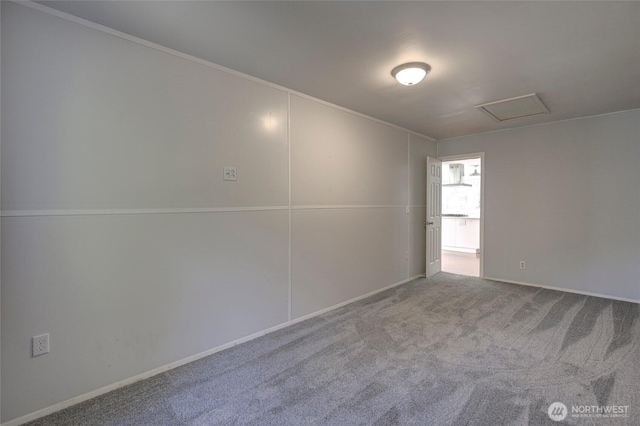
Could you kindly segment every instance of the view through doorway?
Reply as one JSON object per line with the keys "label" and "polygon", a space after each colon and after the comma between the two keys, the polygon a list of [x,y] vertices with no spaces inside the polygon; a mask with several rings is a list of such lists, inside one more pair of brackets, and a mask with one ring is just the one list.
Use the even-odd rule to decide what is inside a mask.
{"label": "view through doorway", "polygon": [[482,192],[482,156],[473,157],[443,158],[442,169],[442,255],[441,270],[445,272],[477,277],[482,276],[481,265]]}

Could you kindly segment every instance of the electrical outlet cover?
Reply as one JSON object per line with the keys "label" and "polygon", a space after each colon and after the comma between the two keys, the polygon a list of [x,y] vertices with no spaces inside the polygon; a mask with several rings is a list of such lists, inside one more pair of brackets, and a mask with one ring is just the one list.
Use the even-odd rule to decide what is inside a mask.
{"label": "electrical outlet cover", "polygon": [[236,174],[237,172],[236,167],[224,167],[223,170],[223,180],[226,181],[236,181]]}
{"label": "electrical outlet cover", "polygon": [[49,333],[41,335],[32,337],[32,356],[34,357],[48,353],[49,353]]}

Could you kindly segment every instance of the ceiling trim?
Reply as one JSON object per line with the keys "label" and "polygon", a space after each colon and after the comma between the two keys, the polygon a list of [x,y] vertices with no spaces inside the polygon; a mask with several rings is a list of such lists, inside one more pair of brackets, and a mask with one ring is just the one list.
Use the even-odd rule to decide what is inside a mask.
{"label": "ceiling trim", "polygon": [[532,127],[542,126],[571,121],[594,118],[599,117],[630,112],[635,111],[640,111],[640,108],[632,108],[632,109],[608,112],[594,115],[576,117],[558,120],[532,124],[523,126],[515,126],[498,129],[491,130],[484,132],[470,134],[451,137],[449,138],[443,138],[438,140],[438,143],[443,142],[450,140],[460,139],[470,137],[486,134],[506,131],[510,131]]}
{"label": "ceiling trim", "polygon": [[41,4],[28,0],[7,0],[13,3],[20,5],[69,21],[119,38],[140,45],[187,60],[261,84],[284,92],[293,95],[317,102],[330,107],[376,122],[387,125],[433,142],[437,142],[437,139],[367,115],[358,112],[314,97],[258,78],[182,52],[167,47],[114,29]]}

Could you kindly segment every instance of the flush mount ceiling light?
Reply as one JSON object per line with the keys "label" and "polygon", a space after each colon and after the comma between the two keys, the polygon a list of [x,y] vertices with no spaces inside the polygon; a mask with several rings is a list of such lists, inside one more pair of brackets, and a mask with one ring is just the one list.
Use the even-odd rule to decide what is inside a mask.
{"label": "flush mount ceiling light", "polygon": [[403,64],[396,67],[391,71],[391,75],[402,85],[409,86],[417,84],[430,72],[431,68],[428,64],[419,62],[412,62]]}

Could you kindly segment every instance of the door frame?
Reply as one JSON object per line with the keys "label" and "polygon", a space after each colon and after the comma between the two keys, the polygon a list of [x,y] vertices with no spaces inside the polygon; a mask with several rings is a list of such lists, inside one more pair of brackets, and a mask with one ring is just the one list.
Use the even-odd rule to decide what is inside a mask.
{"label": "door frame", "polygon": [[[426,156],[426,177],[425,182],[426,186],[425,197],[425,220],[424,224],[425,234],[425,277],[429,277],[441,271],[442,261],[442,192],[442,161],[436,157]],[[436,200],[435,211],[433,203],[429,200]],[[435,231],[435,241],[430,231]],[[431,168],[435,167],[435,172],[432,175]],[[429,260],[433,255],[434,261]],[[437,250],[430,250],[430,246],[435,249]],[[432,193],[436,188],[436,194]],[[428,222],[433,219],[435,222]],[[435,212],[433,216],[430,213]]]}
{"label": "door frame", "polygon": [[480,188],[480,243],[479,274],[480,278],[484,278],[484,255],[485,251],[484,246],[484,236],[485,210],[485,183],[486,179],[485,154],[484,152],[478,152],[476,153],[453,155],[439,157],[437,158],[443,162],[447,162],[461,160],[466,160],[480,158],[481,175],[480,182],[481,183]]}

